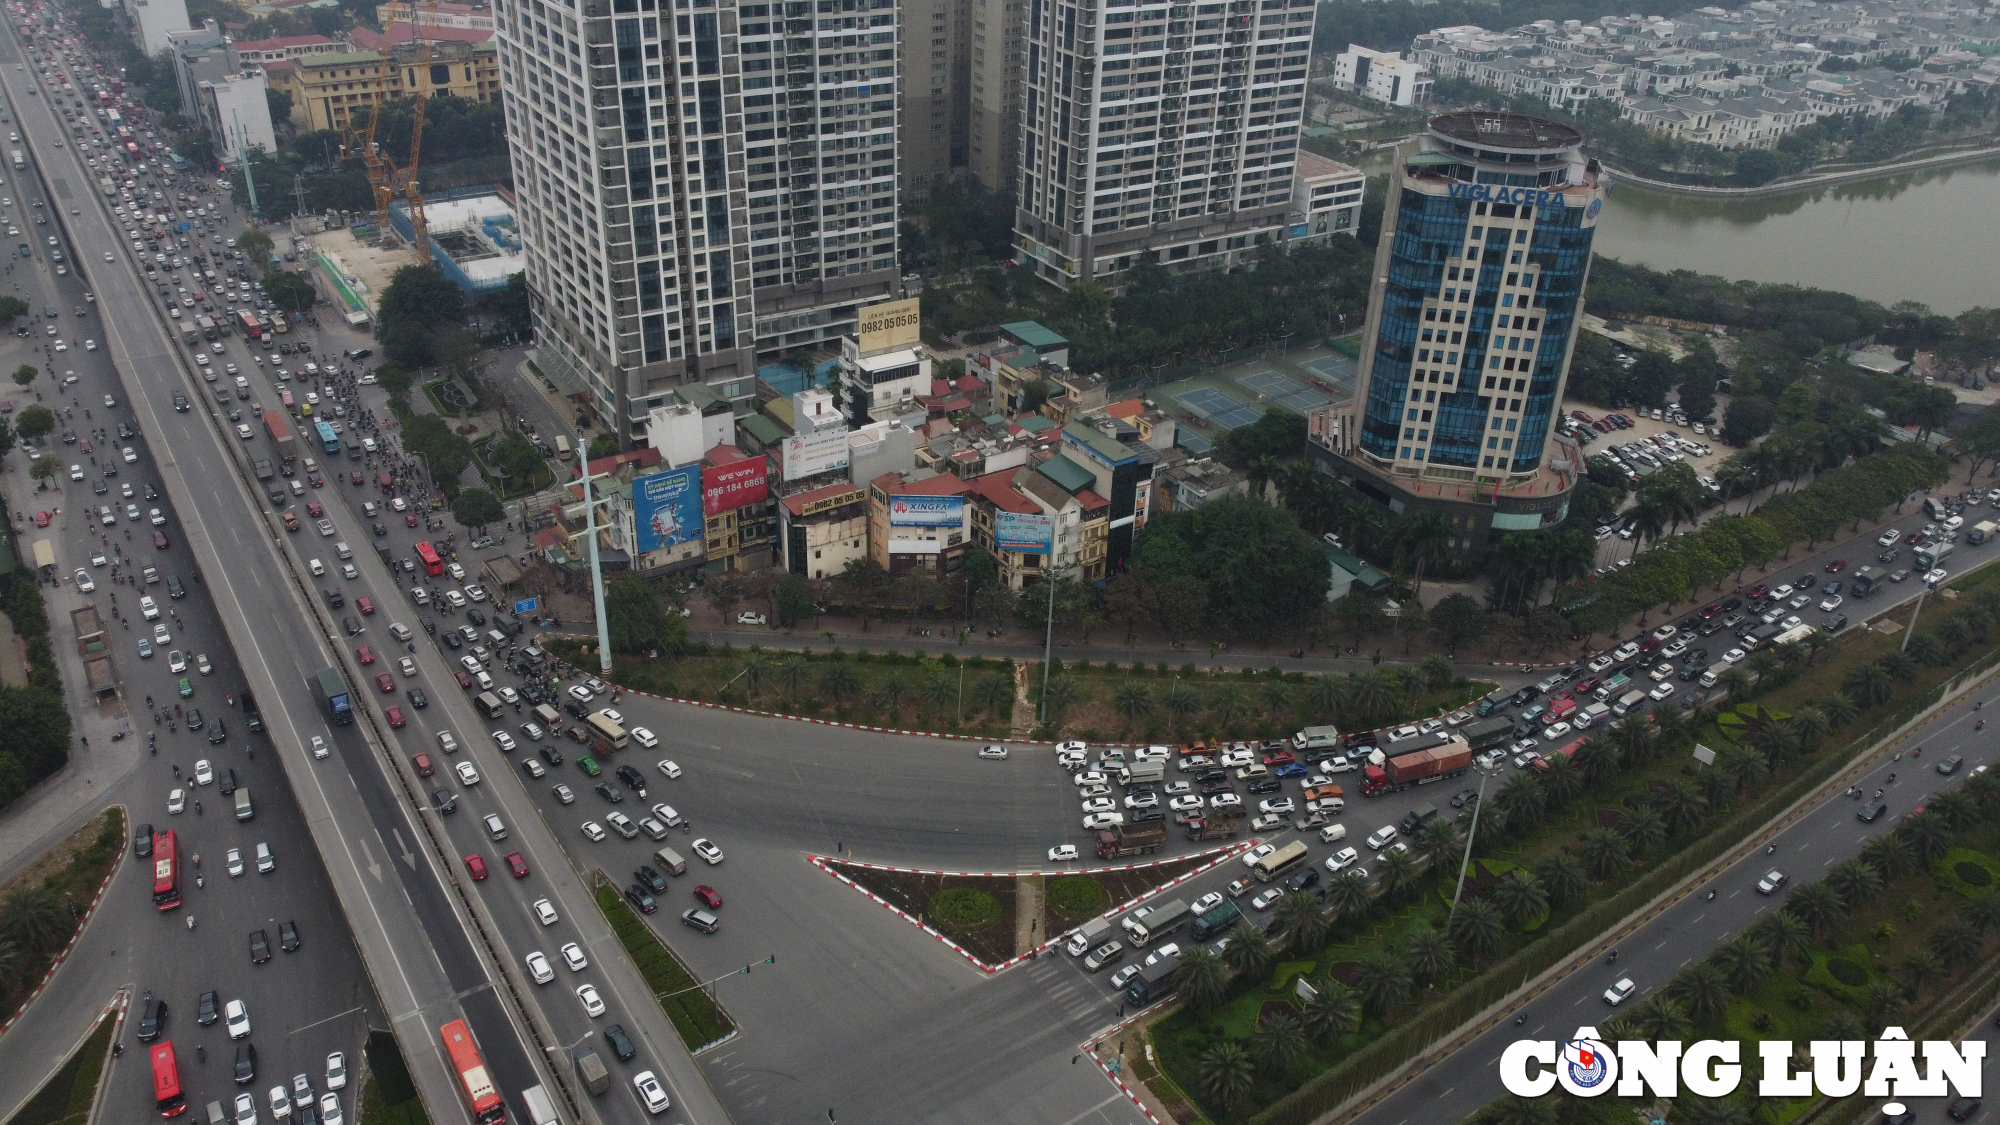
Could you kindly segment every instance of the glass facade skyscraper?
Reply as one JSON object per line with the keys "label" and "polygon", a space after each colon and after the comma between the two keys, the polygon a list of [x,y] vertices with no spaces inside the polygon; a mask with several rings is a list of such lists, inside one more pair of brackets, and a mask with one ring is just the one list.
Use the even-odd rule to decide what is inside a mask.
{"label": "glass facade skyscraper", "polygon": [[1555,434],[1604,188],[1598,166],[1582,155],[1583,134],[1567,124],[1518,114],[1463,112],[1433,117],[1425,135],[1402,151],[1382,227],[1355,399],[1332,408],[1313,427],[1314,441],[1333,454],[1322,466],[1397,514],[1426,502],[1454,503],[1459,553],[1476,556],[1493,531],[1534,529],[1560,523],[1580,465],[1576,446]]}

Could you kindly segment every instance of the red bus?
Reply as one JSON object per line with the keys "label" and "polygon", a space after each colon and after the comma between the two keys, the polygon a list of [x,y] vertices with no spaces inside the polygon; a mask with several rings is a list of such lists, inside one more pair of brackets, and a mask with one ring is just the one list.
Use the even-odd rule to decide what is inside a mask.
{"label": "red bus", "polygon": [[171,1042],[161,1042],[150,1047],[150,1056],[157,1109],[163,1118],[172,1118],[180,1115],[186,1111],[187,1105],[181,1086],[175,1052]]}
{"label": "red bus", "polygon": [[155,833],[153,840],[153,856],[154,868],[153,901],[161,912],[177,909],[181,904],[180,875],[180,862],[177,853],[177,836],[173,830]]}
{"label": "red bus", "polygon": [[140,162],[142,158],[137,144],[132,141],[128,140],[124,143],[125,153],[128,159],[133,162]]}
{"label": "red bus", "polygon": [[235,315],[239,326],[247,339],[259,339],[263,333],[262,323],[256,315],[246,310],[238,310]]}
{"label": "red bus", "polygon": [[426,541],[421,541],[416,544],[416,555],[426,574],[432,577],[442,576],[443,571],[443,561],[432,545]]}
{"label": "red bus", "polygon": [[452,1067],[459,1077],[459,1084],[476,1125],[502,1125],[506,1116],[505,1107],[466,1023],[461,1020],[442,1025],[440,1033]]}

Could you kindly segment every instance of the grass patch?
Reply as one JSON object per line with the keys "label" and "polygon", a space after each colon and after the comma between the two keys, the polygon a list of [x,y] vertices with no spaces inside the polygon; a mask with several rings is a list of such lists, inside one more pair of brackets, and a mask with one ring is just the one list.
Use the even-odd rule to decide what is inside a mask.
{"label": "grass patch", "polygon": [[969,934],[987,928],[1000,919],[1002,909],[1000,903],[989,892],[971,887],[953,886],[940,891],[932,896],[925,914],[925,918],[940,929],[952,934]]}
{"label": "grass patch", "polygon": [[735,1029],[729,1018],[637,913],[621,898],[618,888],[607,883],[595,888],[596,903],[690,1051],[717,1040]]}
{"label": "grass patch", "polygon": [[30,866],[0,887],[0,900],[11,900],[17,893],[29,896],[69,925],[50,935],[42,944],[22,949],[18,962],[0,980],[0,1010],[15,1012],[26,1003],[57,957],[82,925],[85,909],[127,845],[125,817],[121,809],[111,808],[38,857]]}
{"label": "grass patch", "polygon": [[7,1121],[5,1125],[86,1125],[109,1053],[116,1021],[102,1016],[93,1031],[67,1060],[21,1108]]}
{"label": "grass patch", "polygon": [[364,1053],[367,1063],[367,1080],[363,1086],[360,1118],[374,1125],[427,1125],[428,1117],[393,1034],[385,1030],[371,1030],[364,1046]]}
{"label": "grass patch", "polygon": [[1933,867],[1932,872],[1941,885],[1969,899],[1980,897],[1991,891],[2000,880],[2000,861],[1987,854],[1965,847],[1953,847]]}
{"label": "grass patch", "polygon": [[1084,875],[1064,875],[1049,881],[1045,890],[1044,906],[1049,915],[1051,930],[1057,932],[1070,928],[1107,911],[1112,904],[1109,891],[1094,878]]}

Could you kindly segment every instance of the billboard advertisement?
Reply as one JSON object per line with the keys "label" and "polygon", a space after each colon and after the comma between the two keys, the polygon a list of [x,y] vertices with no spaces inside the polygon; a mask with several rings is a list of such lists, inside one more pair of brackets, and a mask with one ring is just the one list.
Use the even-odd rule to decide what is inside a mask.
{"label": "billboard advertisement", "polygon": [[783,444],[784,480],[791,481],[838,469],[846,468],[849,464],[849,446],[848,433],[844,430],[785,438]]}
{"label": "billboard advertisement", "polygon": [[703,536],[701,468],[693,463],[680,468],[640,477],[632,481],[637,553],[644,554],[671,547],[686,541],[699,539]]}
{"label": "billboard advertisement", "polygon": [[1024,514],[1008,512],[997,512],[995,524],[995,546],[997,550],[1033,554],[1046,556],[1052,553],[1054,521],[1052,516],[1044,514]]}
{"label": "billboard advertisement", "polygon": [[763,501],[768,497],[768,463],[763,456],[755,457],[718,467],[702,468],[703,500],[703,514],[710,516]]}
{"label": "billboard advertisement", "polygon": [[909,347],[920,341],[919,300],[914,298],[904,300],[886,302],[866,307],[859,311],[858,343],[861,354],[872,355],[882,351]]}
{"label": "billboard advertisement", "polygon": [[892,526],[917,527],[960,527],[964,520],[964,499],[960,496],[891,495],[888,502],[889,522]]}

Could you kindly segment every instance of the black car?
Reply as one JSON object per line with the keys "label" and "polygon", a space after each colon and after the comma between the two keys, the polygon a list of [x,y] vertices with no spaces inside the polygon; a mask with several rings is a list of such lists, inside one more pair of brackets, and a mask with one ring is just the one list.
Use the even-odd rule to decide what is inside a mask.
{"label": "black car", "polygon": [[456,811],[456,799],[455,794],[445,788],[435,789],[432,795],[435,807],[442,815],[450,815]]}
{"label": "black car", "polygon": [[1538,688],[1530,685],[1517,689],[1509,699],[1509,706],[1521,706],[1539,697],[1542,693]]}
{"label": "black car", "polygon": [[183,598],[186,594],[186,588],[176,576],[170,576],[167,580],[167,587],[170,598],[175,599]]}
{"label": "black car", "polygon": [[461,648],[464,642],[460,635],[454,631],[449,631],[443,635],[443,639],[448,648],[455,650]]}
{"label": "black car", "polygon": [[1230,793],[1235,792],[1233,784],[1226,780],[1203,781],[1198,788],[1203,796],[1214,796],[1225,792]]}
{"label": "black car", "polygon": [[625,896],[642,914],[651,914],[657,910],[657,902],[645,888],[636,883],[628,886],[625,892]]}
{"label": "black car", "polygon": [[373,534],[377,537],[386,537],[388,530],[384,523],[377,521],[372,524]]}
{"label": "black car", "polygon": [[622,802],[624,795],[621,789],[617,786],[608,782],[600,782],[594,786],[594,790],[603,798],[612,803]]}
{"label": "black car", "polygon": [[280,924],[280,946],[286,952],[296,952],[301,946],[301,941],[295,921],[288,921]]}
{"label": "black car", "polygon": [[619,1061],[629,1061],[636,1055],[635,1047],[621,1024],[614,1023],[606,1027],[603,1034]]}
{"label": "black car", "polygon": [[234,1083],[240,1086],[249,1084],[255,1080],[256,1062],[256,1051],[254,1045],[242,1041],[237,1048],[234,1065]]}
{"label": "black car", "polygon": [[427,616],[420,616],[419,621],[422,628],[427,635],[435,635],[435,620]]}
{"label": "black car", "polygon": [[329,588],[323,589],[323,598],[329,608],[338,609],[345,605],[345,599],[343,593],[337,588]]}
{"label": "black car", "polygon": [[544,744],[539,748],[538,753],[546,763],[552,766],[559,765],[564,761],[564,755],[553,745]]}
{"label": "black car", "polygon": [[485,617],[476,607],[468,607],[465,612],[465,616],[470,623],[477,626],[483,625],[487,622]]}
{"label": "black car", "polygon": [[371,348],[351,349],[345,353],[347,358],[351,360],[362,360],[374,354]]}
{"label": "black car", "polygon": [[207,741],[212,744],[221,744],[227,737],[225,721],[218,716],[209,723],[207,731]]}
{"label": "black car", "polygon": [[420,688],[411,688],[408,692],[408,696],[413,707],[422,710],[428,706],[427,694]]}
{"label": "black car", "polygon": [[222,770],[218,776],[219,792],[225,796],[231,796],[239,788],[232,766]]}
{"label": "black car", "polygon": [[254,964],[261,964],[269,961],[272,956],[267,931],[260,929],[250,933],[248,941],[251,958]]}
{"label": "black car", "polygon": [[217,990],[209,990],[202,993],[198,1001],[197,1022],[199,1026],[210,1026],[219,1020],[221,1011],[221,1004]]}
{"label": "black car", "polygon": [[614,772],[616,777],[623,782],[641,798],[646,797],[646,789],[644,776],[634,767],[628,764],[618,766]]}
{"label": "black car", "polygon": [[1948,1116],[1957,1121],[1967,1121],[1978,1112],[1981,1105],[1981,1099],[1977,1097],[1960,1097],[1949,1103],[1946,1109]]}
{"label": "black car", "polygon": [[347,615],[342,617],[342,622],[346,635],[351,636],[358,635],[364,630],[357,617],[351,615]]}
{"label": "black car", "polygon": [[569,698],[564,701],[562,708],[565,712],[578,719],[585,719],[588,711],[582,703],[573,698]]}
{"label": "black car", "polygon": [[153,852],[153,826],[149,823],[136,825],[134,830],[133,845],[135,857],[141,859],[150,858]]}
{"label": "black car", "polygon": [[1314,867],[1306,867],[1286,879],[1285,886],[1288,891],[1296,892],[1306,890],[1317,886],[1320,880],[1319,870]]}
{"label": "black car", "polygon": [[1129,814],[1128,819],[1133,823],[1145,823],[1163,820],[1167,814],[1164,807],[1156,805],[1151,807],[1134,810]]}
{"label": "black car", "polygon": [[1468,788],[1456,794],[1451,798],[1450,805],[1454,808],[1462,808],[1478,800],[1478,789]]}
{"label": "black car", "polygon": [[655,894],[664,894],[668,885],[666,879],[651,866],[643,864],[635,870],[634,875],[647,890]]}
{"label": "black car", "polygon": [[1282,790],[1282,780],[1275,778],[1262,778],[1253,781],[1246,785],[1246,792],[1250,794],[1260,794],[1276,792]]}
{"label": "black car", "polygon": [[176,391],[172,393],[172,400],[173,408],[178,412],[188,412],[190,409],[190,402],[182,392]]}
{"label": "black car", "polygon": [[1944,775],[1951,775],[1962,765],[1963,759],[1960,755],[1951,755],[1938,762],[1935,768],[1937,773]]}
{"label": "black car", "polygon": [[168,1006],[166,1002],[147,993],[137,1025],[136,1036],[141,1043],[148,1043],[158,1039],[163,1032],[168,1012]]}
{"label": "black car", "polygon": [[1886,809],[1886,803],[1880,800],[1873,800],[1861,806],[1857,811],[1857,818],[1864,822],[1872,822],[1881,816]]}

